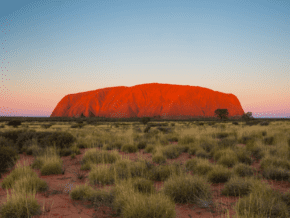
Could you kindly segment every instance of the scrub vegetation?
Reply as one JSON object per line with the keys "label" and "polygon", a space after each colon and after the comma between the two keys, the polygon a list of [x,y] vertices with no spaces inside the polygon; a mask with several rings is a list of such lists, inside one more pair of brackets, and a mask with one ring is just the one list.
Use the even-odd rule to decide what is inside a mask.
{"label": "scrub vegetation", "polygon": [[[65,169],[61,160],[61,156],[70,156],[75,159],[80,153],[80,148],[88,148],[81,161],[81,167],[77,174],[79,179],[83,178],[82,170],[90,170],[88,179],[90,184],[116,184],[112,190],[95,190],[87,184],[77,187],[69,192],[70,198],[74,200],[84,200],[100,204],[106,204],[113,208],[120,217],[129,218],[176,218],[175,203],[195,203],[201,206],[212,206],[217,210],[217,206],[213,204],[210,184],[226,183],[221,193],[226,196],[237,196],[241,197],[234,207],[238,218],[290,217],[290,191],[283,194],[262,182],[261,179],[290,182],[290,122],[240,121],[211,121],[173,122],[153,121],[143,119],[143,123],[129,122],[123,123],[119,122],[109,124],[82,119],[74,123],[53,122],[44,124],[15,121],[11,121],[2,125],[0,131],[0,173],[4,173],[15,164],[21,154],[33,155],[35,159],[31,166],[18,166],[1,182],[1,189],[13,188],[12,196],[7,197],[7,201],[0,206],[0,217],[4,218],[21,217],[30,217],[42,213],[41,208],[35,199],[35,192],[43,192],[48,189],[47,183],[39,178],[32,169],[36,168],[41,170],[41,175],[65,174]],[[147,161],[140,158],[134,162],[120,157],[119,152],[136,153],[141,149],[152,154],[152,162]],[[166,160],[175,158],[186,152],[191,158],[184,164],[177,163],[166,165]],[[156,191],[153,181],[165,181],[162,190]],[[251,165],[259,159],[262,171],[255,170]],[[190,171],[194,172],[193,176],[186,173]],[[214,163],[209,162],[210,157],[214,159]],[[229,217],[224,210],[224,217]],[[169,144],[169,142],[179,142],[176,144]],[[103,148],[97,152],[96,147]],[[243,147],[235,146],[243,143]],[[111,167],[104,167],[109,163]],[[160,165],[155,166],[153,162]]]}

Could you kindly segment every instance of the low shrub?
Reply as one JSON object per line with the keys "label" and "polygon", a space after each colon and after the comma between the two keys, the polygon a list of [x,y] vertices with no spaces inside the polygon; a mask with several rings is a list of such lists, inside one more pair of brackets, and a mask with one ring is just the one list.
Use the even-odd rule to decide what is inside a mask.
{"label": "low shrub", "polygon": [[152,159],[153,162],[158,164],[162,164],[166,163],[166,158],[161,154],[157,154],[159,155],[154,155]]}
{"label": "low shrub", "polygon": [[0,136],[4,137],[4,138],[12,140],[15,145],[18,139],[18,136],[22,133],[28,131],[26,130],[13,130],[11,131],[7,131],[3,133],[0,132]]}
{"label": "low shrub", "polygon": [[54,133],[50,132],[37,132],[35,138],[37,142],[37,144],[41,147],[43,147],[48,146],[48,142],[47,140],[48,136],[52,135]]}
{"label": "low shrub", "polygon": [[170,128],[161,127],[157,127],[158,130],[166,134],[172,132],[172,129]]}
{"label": "low shrub", "polygon": [[207,125],[211,126],[216,124],[216,122],[214,121],[212,121],[207,123],[209,124]]}
{"label": "low shrub", "polygon": [[264,130],[262,133],[262,136],[266,136],[267,134],[266,130],[265,132]]}
{"label": "low shrub", "polygon": [[274,139],[273,135],[272,137],[265,137],[263,140],[264,144],[267,145],[273,145]]}
{"label": "low shrub", "polygon": [[133,153],[138,152],[138,148],[136,146],[128,144],[126,144],[122,146],[121,151],[124,152]]}
{"label": "low shrub", "polygon": [[21,125],[21,121],[17,120],[12,120],[10,121],[9,121],[7,125],[9,126],[13,126],[14,128]]}
{"label": "low shrub", "polygon": [[0,174],[3,173],[7,172],[7,171],[9,167],[13,167],[18,159],[20,158],[16,151],[11,148],[7,147],[0,147]]}
{"label": "low shrub", "polygon": [[260,121],[256,120],[252,120],[254,121],[246,121],[246,125],[251,126],[256,125],[260,123]]}
{"label": "low shrub", "polygon": [[135,127],[133,130],[140,133],[143,131],[139,128]]}
{"label": "low shrub", "polygon": [[142,122],[145,126],[151,119],[148,117],[143,117],[141,120],[141,124]]}
{"label": "low shrub", "polygon": [[269,122],[265,121],[264,121],[259,124],[262,126],[268,126],[269,124]]}
{"label": "low shrub", "polygon": [[59,154],[61,157],[64,156],[68,156],[72,154],[73,153],[71,149],[67,148],[64,148],[60,150]]}
{"label": "low shrub", "polygon": [[0,138],[0,147],[13,147],[14,145],[13,141],[10,139],[5,138],[1,137]]}
{"label": "low shrub", "polygon": [[71,125],[71,128],[83,128],[81,127],[85,126],[85,124],[79,123],[77,124]]}
{"label": "low shrub", "polygon": [[214,138],[221,139],[225,138],[229,136],[229,133],[225,133],[221,132],[222,133],[216,133],[212,134],[213,139]]}
{"label": "low shrub", "polygon": [[145,153],[151,153],[155,150],[155,146],[153,145],[148,145],[144,150]]}
{"label": "low shrub", "polygon": [[23,146],[27,141],[28,141],[33,139],[34,137],[35,139],[37,134],[35,130],[28,130],[30,131],[23,132],[19,134],[18,135],[17,141],[16,144],[21,151]]}
{"label": "low shrub", "polygon": [[64,147],[68,147],[72,145],[72,143],[76,142],[77,139],[70,133],[66,132],[53,132],[53,133],[45,138],[46,142],[49,146],[53,146],[53,143],[55,143],[55,145],[58,149],[59,148],[63,149]]}
{"label": "low shrub", "polygon": [[147,145],[148,144],[144,141],[142,141],[138,143],[137,146],[138,149],[144,149]]}
{"label": "low shrub", "polygon": [[77,147],[82,149],[83,148],[87,148],[88,146],[88,144],[84,142],[78,142]]}
{"label": "low shrub", "polygon": [[71,156],[72,159],[74,159],[76,155],[75,153],[72,153]]}
{"label": "low shrub", "polygon": [[178,142],[178,138],[176,137],[171,137],[173,138],[169,138],[168,141],[171,142]]}
{"label": "low shrub", "polygon": [[51,124],[44,124],[42,125],[41,126],[41,127],[47,129],[51,127],[53,125]]}
{"label": "low shrub", "polygon": [[144,128],[144,133],[148,133],[151,127],[152,126],[146,126],[145,130]]}
{"label": "low shrub", "polygon": [[251,141],[254,141],[254,138],[250,136],[242,136],[242,137],[239,141],[238,139],[239,143],[244,144],[246,144]]}
{"label": "low shrub", "polygon": [[[112,144],[111,142],[108,146],[112,149],[109,150],[116,149],[121,149],[123,145],[121,142],[114,142]],[[98,146],[99,148],[99,145]]]}
{"label": "low shrub", "polygon": [[30,146],[24,145],[22,151],[26,153],[28,155],[33,155],[35,157],[40,155],[44,153],[44,149],[34,146]]}

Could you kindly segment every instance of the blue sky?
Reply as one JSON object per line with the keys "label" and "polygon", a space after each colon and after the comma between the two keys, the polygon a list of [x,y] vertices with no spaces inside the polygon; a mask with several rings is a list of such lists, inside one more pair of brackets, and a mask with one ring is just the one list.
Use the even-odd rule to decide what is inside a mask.
{"label": "blue sky", "polygon": [[226,93],[231,93],[237,96],[245,112],[251,111],[254,117],[290,117],[290,75],[289,70],[290,32],[290,1],[251,0],[239,1],[233,0],[197,1],[193,0],[167,1],[130,1],[55,0],[21,1],[12,0],[1,3],[0,14],[0,61],[0,116],[49,117],[59,101],[67,94],[89,91],[107,87],[122,86],[131,86],[147,83],[161,83],[198,86]]}

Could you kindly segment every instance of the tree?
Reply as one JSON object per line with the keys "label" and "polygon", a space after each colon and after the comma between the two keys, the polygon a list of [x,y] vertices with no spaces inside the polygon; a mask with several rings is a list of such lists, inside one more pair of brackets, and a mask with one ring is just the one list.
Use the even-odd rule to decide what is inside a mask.
{"label": "tree", "polygon": [[214,111],[216,112],[214,113],[218,116],[219,116],[220,119],[228,119],[227,115],[228,117],[228,113],[229,114],[227,109],[218,109]]}
{"label": "tree", "polygon": [[150,118],[148,117],[142,117],[141,122],[142,123],[145,125],[150,121]]}
{"label": "tree", "polygon": [[254,118],[252,116],[252,112],[249,112],[245,113],[242,117],[243,120],[253,120]]}

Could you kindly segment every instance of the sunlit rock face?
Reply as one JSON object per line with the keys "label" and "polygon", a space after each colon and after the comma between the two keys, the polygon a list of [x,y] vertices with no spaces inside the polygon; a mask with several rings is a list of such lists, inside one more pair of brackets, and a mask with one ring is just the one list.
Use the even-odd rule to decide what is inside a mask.
{"label": "sunlit rock face", "polygon": [[214,111],[217,109],[228,109],[228,118],[240,118],[244,113],[238,98],[232,94],[228,94],[197,86],[178,85],[154,83],[144,84],[129,87],[122,86],[114,87],[104,88],[91,91],[73,94],[69,94],[62,98],[53,111],[50,117],[77,117],[81,116],[90,117],[115,117],[119,118],[142,117],[158,117],[165,118],[184,119],[192,117],[217,117]]}

